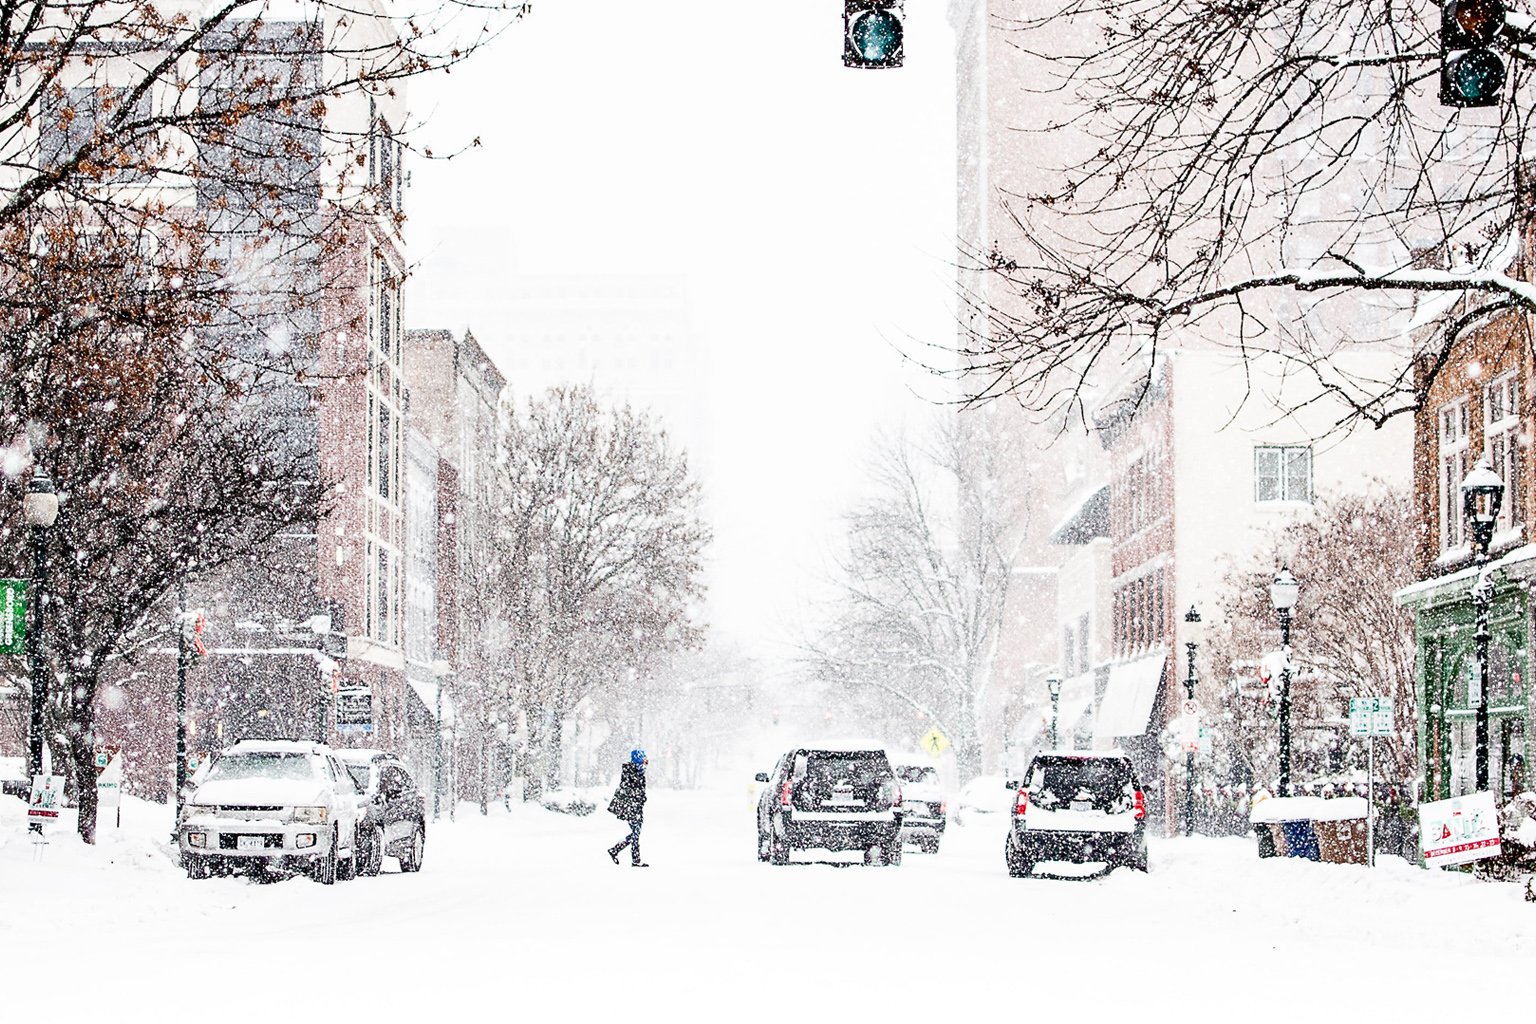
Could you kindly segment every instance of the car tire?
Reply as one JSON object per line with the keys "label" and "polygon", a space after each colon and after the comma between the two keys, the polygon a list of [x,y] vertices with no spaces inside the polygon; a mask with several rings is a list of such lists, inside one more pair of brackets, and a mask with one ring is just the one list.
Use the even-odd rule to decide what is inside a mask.
{"label": "car tire", "polygon": [[760,862],[767,862],[770,857],[770,853],[771,845],[767,834],[759,827],[757,838],[757,860]]}
{"label": "car tire", "polygon": [[902,863],[903,845],[898,835],[884,844],[881,850],[881,862],[884,866],[897,867]]}
{"label": "car tire", "polygon": [[337,877],[339,881],[349,881],[357,877],[359,872],[358,848],[355,839],[349,856],[343,858],[338,853],[337,864]]}
{"label": "car tire", "polygon": [[789,862],[789,852],[787,838],[770,831],[769,844],[769,862],[776,866],[786,866]]}
{"label": "car tire", "polygon": [[1027,877],[1033,873],[1034,863],[1023,855],[1022,851],[1018,850],[1011,834],[1005,842],[1005,861],[1009,875],[1014,878]]}
{"label": "car tire", "polygon": [[939,852],[940,844],[940,839],[936,837],[923,839],[920,845],[920,849],[924,854],[934,855]]}
{"label": "car tire", "polygon": [[314,859],[312,867],[314,881],[324,885],[333,885],[338,879],[339,855],[338,850],[339,836],[333,831],[332,840],[328,852]]}
{"label": "car tire", "polygon": [[212,871],[211,860],[206,857],[193,855],[184,857],[185,866],[187,877],[191,880],[204,880],[211,877]]}
{"label": "car tire", "polygon": [[1149,871],[1149,865],[1147,851],[1143,849],[1133,854],[1127,861],[1128,866],[1137,871],[1145,873]]}
{"label": "car tire", "polygon": [[359,866],[358,873],[360,877],[374,877],[380,873],[383,855],[383,829],[373,828],[367,830],[360,836],[356,846]]}
{"label": "car tire", "polygon": [[406,852],[398,857],[401,871],[405,873],[412,873],[419,872],[424,856],[424,829],[419,822],[414,828],[409,840]]}

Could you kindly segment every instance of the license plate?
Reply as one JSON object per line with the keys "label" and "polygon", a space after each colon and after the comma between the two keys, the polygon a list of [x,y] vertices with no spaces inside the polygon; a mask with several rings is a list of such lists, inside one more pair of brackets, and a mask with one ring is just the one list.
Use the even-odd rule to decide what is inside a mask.
{"label": "license plate", "polygon": [[1070,805],[1071,810],[1076,811],[1089,811],[1093,809],[1092,801],[1083,800],[1073,800]]}
{"label": "license plate", "polygon": [[258,850],[266,848],[266,837],[257,835],[242,835],[237,837],[237,850]]}

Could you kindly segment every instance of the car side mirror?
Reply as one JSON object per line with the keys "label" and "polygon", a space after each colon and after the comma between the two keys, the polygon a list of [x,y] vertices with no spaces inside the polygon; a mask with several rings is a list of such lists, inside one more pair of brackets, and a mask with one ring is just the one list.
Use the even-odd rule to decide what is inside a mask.
{"label": "car side mirror", "polygon": [[769,782],[769,775],[766,773],[760,772],[755,775],[755,782],[765,783]]}
{"label": "car side mirror", "polygon": [[1022,782],[1011,780],[1005,783],[1006,790],[1015,791],[1022,787]]}

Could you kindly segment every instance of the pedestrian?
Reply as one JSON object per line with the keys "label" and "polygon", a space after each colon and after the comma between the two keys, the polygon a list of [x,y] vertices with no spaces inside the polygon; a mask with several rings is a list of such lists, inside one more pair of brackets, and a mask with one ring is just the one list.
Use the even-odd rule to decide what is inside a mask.
{"label": "pedestrian", "polygon": [[607,851],[615,864],[619,864],[619,855],[626,845],[630,847],[632,867],[649,867],[641,858],[640,839],[646,793],[645,768],[648,762],[644,750],[636,749],[630,752],[629,762],[622,766],[620,782],[608,809],[611,814],[628,823],[630,832],[625,839]]}

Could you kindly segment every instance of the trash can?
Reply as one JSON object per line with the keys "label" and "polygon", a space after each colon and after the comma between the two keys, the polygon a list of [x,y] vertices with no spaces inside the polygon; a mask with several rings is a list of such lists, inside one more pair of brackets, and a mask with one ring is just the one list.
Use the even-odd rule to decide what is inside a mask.
{"label": "trash can", "polygon": [[1317,835],[1312,820],[1307,819],[1281,821],[1286,847],[1285,855],[1291,857],[1299,857],[1317,861],[1321,859]]}
{"label": "trash can", "polygon": [[1258,843],[1259,858],[1268,858],[1275,857],[1277,853],[1272,826],[1266,823],[1254,824],[1254,830]]}
{"label": "trash can", "polygon": [[1364,818],[1314,822],[1314,826],[1317,836],[1322,861],[1328,863],[1367,864],[1367,823]]}

